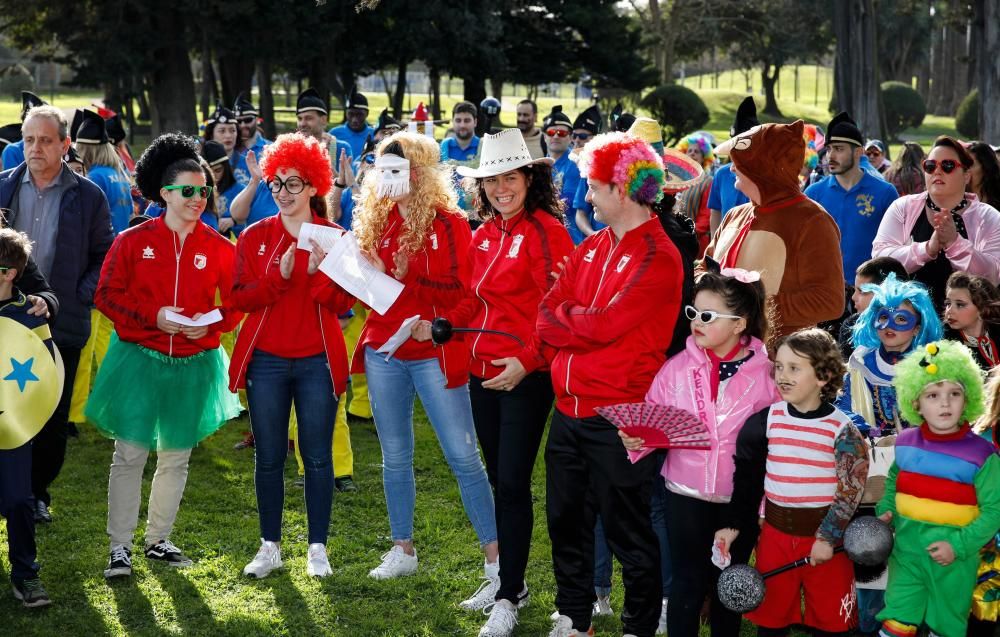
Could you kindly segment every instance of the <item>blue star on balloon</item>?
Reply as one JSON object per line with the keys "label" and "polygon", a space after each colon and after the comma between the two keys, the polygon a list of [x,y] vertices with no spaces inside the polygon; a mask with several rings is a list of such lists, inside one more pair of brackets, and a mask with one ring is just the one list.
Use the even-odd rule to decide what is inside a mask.
{"label": "blue star on balloon", "polygon": [[32,380],[36,382],[40,380],[32,371],[32,366],[35,358],[31,358],[24,362],[20,362],[13,358],[9,358],[13,369],[3,380],[17,382],[20,392],[24,392],[28,382]]}

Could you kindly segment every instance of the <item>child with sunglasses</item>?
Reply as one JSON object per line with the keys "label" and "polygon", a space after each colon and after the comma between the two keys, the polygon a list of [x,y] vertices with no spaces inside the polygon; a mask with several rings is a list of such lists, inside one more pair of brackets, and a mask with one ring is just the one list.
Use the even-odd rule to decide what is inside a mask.
{"label": "child with sunglasses", "polygon": [[[710,549],[716,530],[723,526],[723,516],[733,491],[733,460],[738,434],[748,417],[780,399],[771,375],[772,369],[763,341],[767,330],[765,294],[759,273],[736,269],[719,269],[713,262],[714,270],[701,275],[695,286],[694,304],[684,308],[692,326],[685,350],[670,358],[657,374],[645,398],[647,402],[674,406],[693,412],[708,426],[712,439],[711,450],[670,449],[661,471],[667,491],[667,532],[670,548],[671,581],[667,619],[667,633],[673,637],[695,637],[699,631],[701,609],[705,595],[712,595],[711,626],[713,636],[738,634],[741,616],[725,609],[717,599],[716,584],[720,570],[712,564]],[[755,527],[742,534],[732,548],[736,562],[747,562],[756,540]],[[637,461],[653,451],[642,447],[643,440],[619,434],[632,460]]]}
{"label": "child with sunglasses", "polygon": [[[890,273],[881,284],[863,284],[860,291],[873,294],[868,306],[860,315],[853,328],[852,340],[856,349],[850,358],[843,392],[837,401],[838,408],[849,415],[871,446],[871,462],[859,514],[872,515],[875,503],[883,496],[886,476],[895,456],[895,435],[903,428],[893,383],[897,363],[909,352],[941,337],[942,327],[927,291],[921,283],[897,280],[895,273]],[[856,568],[860,631],[867,633],[875,632],[879,625],[875,617],[884,605],[885,565]]]}
{"label": "child with sunglasses", "polygon": [[[157,467],[150,490],[145,545],[145,558],[178,568],[192,563],[169,539],[188,477],[188,463],[193,447],[240,412],[239,399],[225,387],[228,359],[220,346],[220,336],[236,327],[243,315],[229,305],[235,258],[235,246],[199,219],[211,194],[194,140],[175,133],[155,138],[136,165],[136,182],[144,197],[165,207],[164,215],[119,233],[105,260],[95,298],[96,307],[114,322],[115,331],[86,408],[86,418],[115,442],[108,489],[108,532],[111,544],[106,579],[132,575],[131,549],[139,511],[144,467],[150,451],[157,452]],[[218,309],[222,318],[207,325],[191,325],[171,319],[171,311],[194,320]]]}

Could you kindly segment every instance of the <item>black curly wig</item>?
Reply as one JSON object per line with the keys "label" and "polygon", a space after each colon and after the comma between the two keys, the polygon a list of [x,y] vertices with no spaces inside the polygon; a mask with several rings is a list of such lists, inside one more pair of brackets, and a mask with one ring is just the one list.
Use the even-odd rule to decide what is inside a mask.
{"label": "black curly wig", "polygon": [[172,184],[177,175],[183,172],[201,173],[199,146],[195,140],[179,133],[166,133],[153,140],[143,153],[136,165],[135,172],[136,183],[143,197],[162,206],[166,205],[160,193],[162,186]]}

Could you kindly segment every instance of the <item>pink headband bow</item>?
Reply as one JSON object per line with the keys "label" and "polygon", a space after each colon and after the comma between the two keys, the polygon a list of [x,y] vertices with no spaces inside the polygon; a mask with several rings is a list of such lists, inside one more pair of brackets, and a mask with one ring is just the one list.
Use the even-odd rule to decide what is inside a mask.
{"label": "pink headband bow", "polygon": [[756,271],[750,271],[740,268],[722,268],[720,274],[727,277],[734,278],[742,283],[748,284],[756,282],[760,280],[760,273]]}

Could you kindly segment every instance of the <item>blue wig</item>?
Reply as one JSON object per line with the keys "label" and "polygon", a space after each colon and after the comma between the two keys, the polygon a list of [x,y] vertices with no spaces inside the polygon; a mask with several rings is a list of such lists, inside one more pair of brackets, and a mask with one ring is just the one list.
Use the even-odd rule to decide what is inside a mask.
{"label": "blue wig", "polygon": [[852,340],[855,346],[876,349],[881,345],[875,325],[876,315],[884,307],[899,308],[903,302],[910,302],[919,318],[919,328],[910,346],[910,350],[941,339],[943,334],[942,325],[927,291],[923,284],[913,281],[899,281],[893,272],[880,284],[866,284],[861,286],[862,291],[875,294],[867,309],[861,313],[853,328]]}

